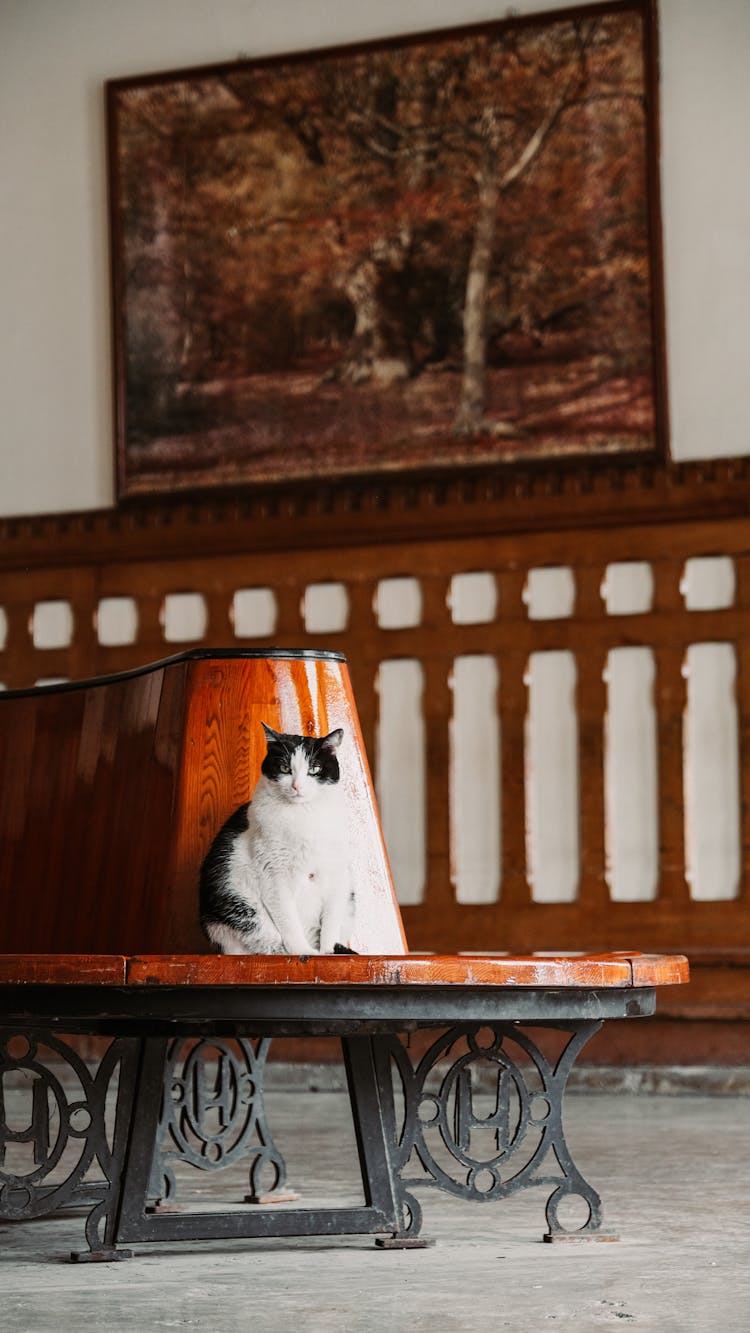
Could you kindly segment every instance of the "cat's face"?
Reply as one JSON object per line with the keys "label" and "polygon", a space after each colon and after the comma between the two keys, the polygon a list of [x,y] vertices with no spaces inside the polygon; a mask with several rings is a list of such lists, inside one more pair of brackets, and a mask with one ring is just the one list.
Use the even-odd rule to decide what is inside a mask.
{"label": "cat's face", "polygon": [[320,798],[321,794],[339,781],[340,773],[336,752],[343,738],[343,729],[338,729],[323,737],[308,737],[278,733],[263,723],[267,744],[267,752],[260,770],[270,782],[274,783],[279,796],[291,803],[309,803]]}

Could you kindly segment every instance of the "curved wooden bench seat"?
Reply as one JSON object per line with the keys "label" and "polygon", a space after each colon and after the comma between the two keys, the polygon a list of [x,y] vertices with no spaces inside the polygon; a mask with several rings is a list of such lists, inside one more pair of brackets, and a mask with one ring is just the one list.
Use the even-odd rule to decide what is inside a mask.
{"label": "curved wooden bench seat", "polygon": [[426,955],[290,957],[286,956],[156,955],[129,958],[113,955],[0,954],[0,985],[229,986],[416,986],[600,988],[647,987],[687,982],[689,973],[687,959],[679,955],[612,954],[560,956],[534,955],[523,957],[471,955],[444,956]]}
{"label": "curved wooden bench seat", "polygon": [[310,957],[191,955],[136,957],[127,961],[127,984],[168,985],[400,986],[404,985],[482,987],[631,987],[681,983],[688,979],[688,961],[682,956],[655,956],[615,953],[607,955],[505,957],[474,955],[314,956]]}

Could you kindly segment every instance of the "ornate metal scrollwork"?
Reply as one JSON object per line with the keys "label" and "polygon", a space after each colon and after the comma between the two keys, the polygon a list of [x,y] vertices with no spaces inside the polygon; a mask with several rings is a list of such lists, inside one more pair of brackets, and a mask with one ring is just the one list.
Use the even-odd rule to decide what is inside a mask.
{"label": "ornate metal scrollwork", "polygon": [[[571,1034],[562,1053],[553,1064],[527,1032],[510,1023],[454,1027],[442,1033],[415,1065],[397,1038],[386,1041],[387,1058],[380,1061],[380,1091],[392,1125],[401,1195],[404,1237],[418,1233],[421,1214],[413,1192],[421,1187],[437,1187],[466,1199],[490,1202],[537,1184],[551,1190],[547,1204],[548,1237],[594,1234],[601,1226],[601,1200],[573,1163],[565,1138],[562,1120],[562,1099],[569,1072],[581,1048],[601,1025],[595,1021],[547,1025]],[[577,1195],[585,1201],[587,1217],[581,1226],[569,1227],[560,1220],[559,1209],[562,1202]],[[395,1100],[393,1069],[397,1072]]]}
{"label": "ornate metal scrollwork", "polygon": [[[69,1042],[43,1031],[3,1033],[0,1037],[0,1219],[24,1220],[47,1214],[69,1203],[94,1203],[95,1224],[86,1230],[94,1244],[99,1242],[99,1226],[110,1227],[114,1192],[119,1183],[126,1140],[123,1129],[132,1092],[136,1054],[133,1041],[124,1038],[112,1040],[94,1074]],[[114,1090],[114,1075],[118,1074],[117,1113],[109,1130],[106,1115],[108,1093]]]}
{"label": "ornate metal scrollwork", "polygon": [[178,1193],[174,1167],[183,1162],[205,1171],[223,1169],[245,1156],[249,1156],[249,1203],[279,1192],[285,1184],[285,1161],[272,1139],[266,1120],[263,1092],[263,1077],[270,1039],[238,1038],[226,1041],[219,1038],[192,1040],[176,1038],[169,1045],[165,1065],[162,1108],[149,1192],[152,1198],[173,1203]]}

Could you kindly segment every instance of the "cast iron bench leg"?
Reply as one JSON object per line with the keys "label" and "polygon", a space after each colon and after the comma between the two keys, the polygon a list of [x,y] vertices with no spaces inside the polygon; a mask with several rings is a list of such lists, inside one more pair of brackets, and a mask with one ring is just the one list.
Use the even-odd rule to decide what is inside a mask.
{"label": "cast iron bench leg", "polygon": [[[569,1072],[584,1045],[602,1025],[598,1020],[525,1025],[524,1030],[508,1022],[456,1026],[442,1032],[422,1057],[412,1061],[408,1049],[395,1037],[375,1038],[377,1074],[401,1216],[401,1227],[387,1243],[398,1247],[419,1234],[422,1210],[414,1192],[421,1188],[438,1188],[470,1201],[488,1202],[507,1197],[526,1187],[539,1186],[548,1189],[546,1241],[616,1239],[602,1230],[601,1198],[576,1167],[563,1132],[562,1103]],[[526,1029],[530,1025],[569,1033],[565,1047],[553,1065]],[[581,1224],[570,1226],[559,1216],[562,1203],[582,1199],[586,1216]],[[475,1103],[481,1069],[485,1095],[488,1081],[493,1096],[490,1113],[478,1114]]]}
{"label": "cast iron bench leg", "polygon": [[[523,1188],[540,1185],[548,1191],[546,1240],[613,1239],[602,1230],[600,1198],[574,1164],[562,1126],[562,1100],[569,1073],[580,1050],[601,1025],[597,1020],[526,1025],[556,1029],[568,1036],[562,1053],[551,1063],[528,1031],[510,1022],[456,1026],[444,1031],[416,1061],[395,1036],[344,1038],[342,1042],[365,1197],[365,1209],[309,1209],[245,1222],[220,1215],[212,1225],[198,1219],[161,1217],[158,1229],[148,1225],[146,1202],[165,1169],[163,1156],[153,1165],[160,1127],[177,1143],[169,1109],[162,1113],[163,1092],[177,1109],[197,1091],[192,1110],[218,1106],[220,1120],[231,1120],[231,1107],[242,1107],[244,1149],[252,1127],[260,1140],[254,1162],[284,1170],[264,1121],[261,1078],[267,1049],[242,1038],[241,1056],[224,1066],[209,1089],[188,1056],[176,1075],[167,1038],[115,1038],[93,1074],[71,1045],[55,1035],[35,1029],[8,1035],[0,1041],[0,1074],[22,1070],[30,1090],[27,1128],[9,1128],[0,1081],[0,1219],[27,1220],[72,1203],[93,1203],[85,1225],[89,1250],[71,1254],[74,1261],[112,1261],[132,1253],[118,1247],[118,1241],[291,1234],[392,1233],[378,1244],[395,1247],[420,1246],[421,1209],[414,1192],[425,1185],[482,1203],[509,1196]],[[475,1095],[478,1069],[491,1072],[492,1109],[478,1113]],[[7,1167],[9,1146],[33,1144],[33,1165],[23,1172]],[[574,1228],[560,1218],[560,1205],[573,1197],[584,1201],[588,1216]],[[80,1143],[80,1153],[63,1181],[53,1174],[68,1145]],[[119,1076],[114,1126],[109,1136],[105,1112],[115,1073]],[[255,1106],[240,1094],[253,1066]],[[228,1098],[226,1079],[239,1078],[239,1095]],[[92,1164],[97,1164],[103,1180],[83,1181]],[[225,1153],[220,1134],[202,1141],[219,1143],[218,1159]]]}
{"label": "cast iron bench leg", "polygon": [[[127,1252],[116,1251],[113,1240],[134,1094],[139,1042],[133,1038],[113,1038],[94,1073],[69,1042],[46,1030],[34,1028],[4,1033],[0,1039],[0,1219],[22,1221],[53,1213],[69,1205],[92,1205],[84,1227],[89,1250],[70,1254],[77,1261],[109,1261],[127,1257]],[[24,1097],[29,1117],[25,1127],[10,1129],[2,1090],[7,1075],[22,1074],[19,1096]],[[111,1138],[107,1130],[106,1108],[117,1074],[117,1098]],[[101,1178],[84,1179],[93,1167]],[[20,1148],[26,1159],[23,1165],[17,1160]]]}
{"label": "cast iron bench leg", "polygon": [[179,1207],[174,1167],[183,1162],[204,1172],[221,1171],[242,1158],[248,1158],[249,1190],[243,1201],[248,1203],[285,1202],[299,1197],[286,1186],[286,1164],[271,1135],[265,1112],[263,1080],[271,1038],[219,1038],[187,1039],[179,1037],[170,1040],[166,1054],[163,1081],[163,1097],[149,1187],[152,1208],[162,1211]]}
{"label": "cast iron bench leg", "polygon": [[[342,1038],[341,1045],[344,1058],[352,1116],[367,1207],[379,1209],[384,1219],[389,1218],[393,1228],[390,1237],[376,1237],[376,1245],[389,1248],[424,1248],[433,1242],[418,1237],[418,1220],[410,1232],[404,1224],[404,1205],[399,1196],[399,1183],[396,1177],[393,1126],[392,1088],[385,1086],[378,1072],[378,1052],[382,1038]],[[386,1230],[387,1223],[378,1229]]]}
{"label": "cast iron bench leg", "polygon": [[238,1239],[279,1236],[320,1236],[387,1233],[396,1227],[396,1210],[391,1165],[387,1150],[371,1042],[368,1037],[345,1038],[344,1050],[365,1199],[364,1205],[277,1209],[255,1208],[201,1212],[149,1209],[148,1204],[152,1186],[154,1149],[158,1133],[165,1065],[168,1061],[168,1041],[160,1038],[146,1038],[135,1097],[135,1107],[125,1163],[122,1189],[114,1234],[114,1243],[185,1240]]}

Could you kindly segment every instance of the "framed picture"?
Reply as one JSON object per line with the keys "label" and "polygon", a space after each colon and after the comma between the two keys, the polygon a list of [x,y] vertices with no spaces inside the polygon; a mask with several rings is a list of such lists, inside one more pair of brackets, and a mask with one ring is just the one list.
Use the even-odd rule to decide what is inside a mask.
{"label": "framed picture", "polygon": [[652,0],[627,0],[368,44],[113,81],[108,86],[117,471],[119,497],[200,488],[485,468],[519,462],[663,455],[667,447],[658,176],[656,17]]}

